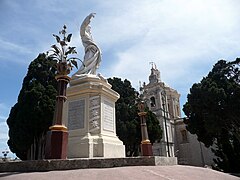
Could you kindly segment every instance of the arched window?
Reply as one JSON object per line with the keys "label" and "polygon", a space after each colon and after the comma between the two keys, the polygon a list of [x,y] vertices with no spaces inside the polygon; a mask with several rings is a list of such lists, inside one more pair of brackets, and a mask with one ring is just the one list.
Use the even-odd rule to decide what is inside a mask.
{"label": "arched window", "polygon": [[155,107],[156,106],[155,97],[151,97],[150,99],[150,103],[151,107]]}

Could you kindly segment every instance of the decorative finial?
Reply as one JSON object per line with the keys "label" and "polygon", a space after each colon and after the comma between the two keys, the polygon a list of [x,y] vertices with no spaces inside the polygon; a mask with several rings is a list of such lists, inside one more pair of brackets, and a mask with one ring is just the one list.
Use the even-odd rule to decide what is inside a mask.
{"label": "decorative finial", "polygon": [[[67,27],[68,26],[64,25],[62,30],[60,32],[59,30],[59,35],[62,35],[62,39],[61,37],[55,34],[52,35],[55,37],[57,44],[52,45],[51,47],[52,49],[48,51],[47,52],[48,57],[49,57],[58,62],[57,64],[58,74],[69,74],[73,67],[73,65],[77,68],[78,68],[77,61],[75,60],[79,60],[82,62],[79,58],[75,57],[68,57],[68,56],[73,54],[77,54],[77,51],[74,49],[77,47],[74,47],[68,46],[68,43],[70,43],[72,35],[73,34],[67,34]],[[64,66],[62,65],[65,64]]]}

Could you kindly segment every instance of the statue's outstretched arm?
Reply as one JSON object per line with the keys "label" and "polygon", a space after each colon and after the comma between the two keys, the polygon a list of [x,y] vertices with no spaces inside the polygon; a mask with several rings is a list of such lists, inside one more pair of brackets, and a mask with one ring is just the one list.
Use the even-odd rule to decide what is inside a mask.
{"label": "statue's outstretched arm", "polygon": [[95,17],[96,13],[92,13],[88,15],[84,20],[80,28],[80,34],[81,36],[85,34],[86,27],[90,24],[91,18]]}

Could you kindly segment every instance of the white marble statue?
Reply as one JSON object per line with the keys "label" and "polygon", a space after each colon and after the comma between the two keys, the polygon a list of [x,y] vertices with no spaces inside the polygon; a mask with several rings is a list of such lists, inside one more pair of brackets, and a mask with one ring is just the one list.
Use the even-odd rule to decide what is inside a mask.
{"label": "white marble statue", "polygon": [[91,28],[90,24],[91,18],[95,17],[95,13],[91,13],[85,18],[80,28],[80,34],[84,48],[85,48],[85,53],[83,63],[81,67],[79,69],[73,76],[78,77],[76,76],[80,76],[84,74],[91,74],[96,75],[96,71],[98,68],[100,64],[101,60],[101,50],[93,40],[91,32]]}

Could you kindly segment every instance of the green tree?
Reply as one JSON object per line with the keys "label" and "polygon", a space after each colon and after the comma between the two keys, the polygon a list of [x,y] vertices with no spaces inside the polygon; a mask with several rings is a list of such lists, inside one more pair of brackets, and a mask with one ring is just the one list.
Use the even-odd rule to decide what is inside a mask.
{"label": "green tree", "polygon": [[[125,146],[127,156],[135,156],[139,155],[139,146],[141,142],[141,135],[140,122],[138,114],[137,104],[136,104],[138,97],[138,92],[132,87],[130,82],[126,79],[123,81],[119,78],[114,77],[113,79],[109,78],[108,81],[112,86],[112,89],[119,93],[120,97],[116,103],[116,129],[118,137],[122,140]],[[154,142],[162,138],[162,132],[155,114],[150,111],[146,108],[147,114],[147,125],[149,136],[150,142]]]}
{"label": "green tree", "polygon": [[214,160],[217,166],[216,168],[224,170],[226,172],[240,172],[240,110],[239,106],[240,102],[240,75],[239,66],[240,60],[239,58],[231,62],[226,62],[224,59],[217,62],[207,76],[202,79],[200,83],[193,84],[187,97],[187,101],[183,108],[184,112],[188,118],[185,122],[187,125],[187,129],[190,133],[198,135],[198,140],[204,143],[207,148],[215,143],[216,147],[212,150],[218,158]]}
{"label": "green tree", "polygon": [[55,79],[56,69],[56,62],[47,58],[45,54],[40,54],[35,60],[33,60],[29,66],[27,74],[23,81],[22,88],[19,94],[17,103],[11,108],[10,114],[7,120],[7,123],[9,127],[9,137],[8,144],[11,151],[17,155],[20,159],[24,160],[29,159],[28,154],[32,144],[34,145],[34,156],[30,159],[38,159],[42,147],[38,147],[42,136],[48,129],[52,122],[55,105],[56,95],[57,93],[56,88],[57,84]]}

